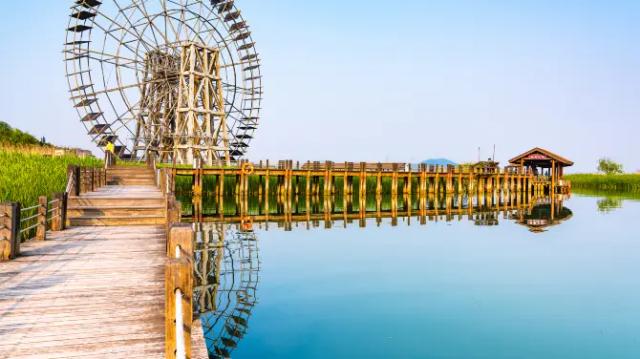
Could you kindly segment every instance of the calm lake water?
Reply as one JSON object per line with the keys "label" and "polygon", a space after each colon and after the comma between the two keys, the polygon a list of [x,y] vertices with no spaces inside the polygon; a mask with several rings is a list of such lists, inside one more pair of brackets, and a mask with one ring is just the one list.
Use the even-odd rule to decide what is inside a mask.
{"label": "calm lake water", "polygon": [[[269,228],[253,222],[253,232],[242,232],[237,224],[203,223],[198,239],[196,313],[202,320],[212,357],[255,358],[639,358],[640,353],[640,238],[635,227],[640,217],[640,201],[574,195],[553,210],[561,217],[554,225],[534,230],[524,224],[540,225],[549,220],[501,214],[433,219],[422,225],[417,218],[398,218],[394,227],[391,219],[355,221],[345,226],[337,219],[328,230],[323,222],[291,224],[291,231],[272,222]],[[549,216],[549,207],[538,207],[540,217]]]}

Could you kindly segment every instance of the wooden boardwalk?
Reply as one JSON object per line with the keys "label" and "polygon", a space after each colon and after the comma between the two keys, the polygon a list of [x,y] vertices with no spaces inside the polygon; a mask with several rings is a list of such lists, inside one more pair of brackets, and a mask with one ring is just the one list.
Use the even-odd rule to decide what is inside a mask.
{"label": "wooden boardwalk", "polygon": [[[166,235],[164,226],[140,225],[136,226],[105,226],[77,227],[61,232],[50,232],[46,241],[33,241],[22,245],[20,258],[0,264],[0,358],[163,358],[165,354],[165,287]],[[145,196],[155,197],[160,191],[156,195],[150,188],[111,186],[85,196],[91,198],[105,196],[110,197],[135,198],[143,192]],[[193,358],[206,357],[202,338],[195,337]]]}

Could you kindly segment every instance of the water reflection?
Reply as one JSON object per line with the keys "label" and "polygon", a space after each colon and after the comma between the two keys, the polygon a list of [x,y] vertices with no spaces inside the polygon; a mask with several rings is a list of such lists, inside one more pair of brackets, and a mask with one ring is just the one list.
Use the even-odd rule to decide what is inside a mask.
{"label": "water reflection", "polygon": [[214,223],[202,223],[196,225],[197,231],[195,250],[194,316],[201,321],[210,357],[215,358],[228,358],[248,331],[252,310],[257,303],[256,293],[259,280],[260,262],[256,233],[239,231],[227,225]]}
{"label": "water reflection", "polygon": [[252,312],[257,303],[256,293],[259,280],[260,260],[256,229],[268,230],[270,226],[286,230],[346,226],[352,223],[366,227],[369,218],[374,218],[378,226],[385,221],[397,226],[400,220],[409,225],[416,222],[424,224],[430,221],[470,220],[476,226],[497,226],[504,220],[525,226],[535,233],[542,232],[571,218],[573,212],[564,206],[565,196],[541,197],[519,197],[502,198],[498,196],[470,197],[457,196],[440,198],[432,197],[422,203],[412,203],[407,197],[397,203],[379,198],[370,203],[339,203],[334,197],[330,200],[298,199],[294,201],[276,201],[273,207],[236,198],[226,199],[219,204],[213,197],[202,201],[208,215],[198,217],[183,196],[182,200],[187,214],[195,222],[196,234],[195,254],[194,317],[201,321],[209,352],[211,358],[229,358],[249,331]]}
{"label": "water reflection", "polygon": [[563,222],[572,218],[573,214],[571,210],[564,206],[562,201],[556,201],[549,197],[543,199],[539,199],[533,207],[528,211],[521,213],[516,222],[529,228],[530,231],[537,233],[546,231],[549,227],[561,224]]}
{"label": "water reflection", "polygon": [[623,199],[619,197],[606,197],[597,201],[597,203],[598,211],[602,213],[609,213],[621,208],[622,208],[623,204]]}
{"label": "water reflection", "polygon": [[183,214],[186,219],[197,223],[201,222],[231,224],[268,229],[274,226],[288,231],[302,227],[308,229],[322,227],[327,229],[354,224],[365,227],[372,222],[366,219],[375,219],[375,224],[379,226],[386,220],[394,227],[401,223],[426,225],[428,222],[468,220],[479,226],[495,226],[500,224],[501,220],[507,220],[527,226],[532,232],[540,232],[571,218],[573,212],[564,206],[564,202],[570,196],[558,195],[539,197],[523,194],[502,195],[498,193],[484,193],[473,196],[462,195],[452,196],[430,196],[422,198],[405,196],[369,196],[359,201],[354,201],[350,198],[341,196],[323,197],[297,197],[289,199],[275,197],[271,200],[264,201],[258,197],[227,197],[220,199],[216,197],[194,197],[187,194],[178,197],[183,204]]}

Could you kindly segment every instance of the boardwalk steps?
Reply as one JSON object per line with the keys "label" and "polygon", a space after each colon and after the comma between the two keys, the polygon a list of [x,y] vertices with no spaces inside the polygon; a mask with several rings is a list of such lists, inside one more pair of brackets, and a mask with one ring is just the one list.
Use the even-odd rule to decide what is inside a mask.
{"label": "boardwalk steps", "polygon": [[159,225],[165,223],[166,215],[165,200],[155,185],[155,175],[152,169],[141,167],[135,167],[127,168],[121,167],[110,169],[107,173],[107,186],[92,192],[77,196],[70,197],[67,211],[68,224],[73,227],[78,226],[106,226]]}
{"label": "boardwalk steps", "polygon": [[132,186],[155,186],[155,174],[152,169],[144,167],[115,167],[109,169],[107,175],[107,185]]}

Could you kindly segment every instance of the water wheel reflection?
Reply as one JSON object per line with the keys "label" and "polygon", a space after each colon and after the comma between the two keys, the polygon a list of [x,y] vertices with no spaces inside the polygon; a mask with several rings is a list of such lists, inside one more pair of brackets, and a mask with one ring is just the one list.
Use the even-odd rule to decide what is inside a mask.
{"label": "water wheel reflection", "polygon": [[256,292],[259,279],[260,262],[256,235],[252,232],[242,232],[222,224],[205,223],[196,225],[197,231],[195,250],[194,318],[201,320],[210,358],[228,358],[247,332],[252,310],[257,303]]}

